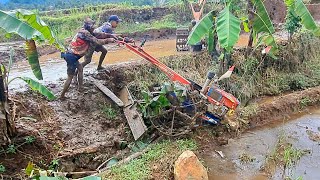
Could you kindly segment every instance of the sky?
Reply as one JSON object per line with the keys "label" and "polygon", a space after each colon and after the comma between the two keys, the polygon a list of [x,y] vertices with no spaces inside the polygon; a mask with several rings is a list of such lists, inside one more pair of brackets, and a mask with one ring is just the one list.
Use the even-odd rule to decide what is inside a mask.
{"label": "sky", "polygon": [[9,1],[10,0],[0,0],[0,3],[4,4],[5,3]]}

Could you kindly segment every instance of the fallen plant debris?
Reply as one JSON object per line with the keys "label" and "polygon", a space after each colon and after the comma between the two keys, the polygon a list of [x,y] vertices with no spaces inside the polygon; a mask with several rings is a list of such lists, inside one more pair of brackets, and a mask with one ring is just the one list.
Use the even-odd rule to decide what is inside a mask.
{"label": "fallen plant debris", "polygon": [[320,142],[320,133],[319,132],[315,132],[310,130],[306,130],[306,132],[310,140],[317,142]]}

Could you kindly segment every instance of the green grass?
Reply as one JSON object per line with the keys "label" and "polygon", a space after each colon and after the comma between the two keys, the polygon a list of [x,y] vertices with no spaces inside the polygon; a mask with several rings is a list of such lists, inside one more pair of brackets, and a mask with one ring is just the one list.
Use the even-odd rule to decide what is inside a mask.
{"label": "green grass", "polygon": [[287,167],[291,167],[298,162],[299,159],[303,156],[304,152],[304,151],[293,147],[292,145],[288,145],[284,150],[283,155],[284,166]]}
{"label": "green grass", "polygon": [[305,97],[300,100],[300,104],[301,108],[304,108],[308,106],[308,105],[313,103],[313,102],[309,97]]}
{"label": "green grass", "polygon": [[102,111],[106,117],[106,118],[111,119],[111,120],[116,118],[119,114],[119,112],[115,109],[109,105],[103,105],[102,107]]}
{"label": "green grass", "polygon": [[147,179],[151,175],[152,169],[152,165],[158,164],[162,161],[165,161],[164,166],[166,166],[173,163],[182,152],[186,150],[197,150],[197,145],[195,141],[191,139],[186,139],[184,140],[180,140],[174,141],[166,140],[157,144],[150,145],[150,150],[146,153],[142,155],[139,159],[135,159],[125,165],[119,167],[115,167],[110,170],[112,171],[107,172],[103,175],[103,179],[126,180],[140,180]]}
{"label": "green grass", "polygon": [[303,150],[293,147],[293,145],[292,144],[288,142],[288,136],[284,134],[283,134],[281,135],[280,135],[277,143],[275,148],[271,154],[267,159],[266,163],[269,164],[274,164],[277,166],[283,167],[284,169],[288,169],[293,167],[293,166],[297,164],[301,157],[307,153],[309,151],[307,150]]}

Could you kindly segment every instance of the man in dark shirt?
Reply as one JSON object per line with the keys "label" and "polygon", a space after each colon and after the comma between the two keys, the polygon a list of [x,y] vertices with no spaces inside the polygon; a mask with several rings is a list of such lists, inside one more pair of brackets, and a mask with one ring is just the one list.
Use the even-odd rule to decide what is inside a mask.
{"label": "man in dark shirt", "polygon": [[[85,61],[91,61],[91,56],[95,49],[97,45],[102,45],[116,41],[112,38],[108,38],[108,34],[100,34],[96,33],[95,35],[100,35],[106,37],[100,39],[96,38],[93,33],[94,29],[94,21],[89,18],[87,18],[84,23],[83,28],[75,35],[66,52],[61,53],[61,57],[65,59],[67,63],[67,71],[68,77],[66,81],[62,92],[60,98],[63,99],[65,98],[65,94],[67,91],[73,78],[77,74],[78,76],[78,87],[80,91],[83,86],[83,66],[79,63],[79,59],[84,56]],[[76,72],[77,69],[77,73]]]}
{"label": "man in dark shirt", "polygon": [[[99,39],[105,38],[104,36],[105,32],[106,34],[110,34],[114,37],[118,36],[114,33],[114,30],[118,25],[121,21],[121,20],[118,16],[114,15],[112,15],[108,18],[108,22],[105,23],[101,26],[95,29],[93,33],[94,33],[95,37]],[[101,52],[101,53],[97,70],[103,70],[102,64],[105,58],[107,53],[107,49],[102,45],[97,45],[95,51],[97,52]],[[84,61],[82,64],[83,68],[84,67],[91,62],[91,58],[87,58],[87,61]],[[92,54],[89,54],[87,55],[92,57]]]}

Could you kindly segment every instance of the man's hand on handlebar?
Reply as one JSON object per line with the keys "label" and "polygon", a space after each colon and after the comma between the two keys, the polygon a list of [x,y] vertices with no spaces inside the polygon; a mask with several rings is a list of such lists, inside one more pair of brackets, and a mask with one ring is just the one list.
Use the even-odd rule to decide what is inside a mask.
{"label": "man's hand on handlebar", "polygon": [[129,43],[134,43],[135,42],[134,39],[126,37],[123,39],[124,42]]}
{"label": "man's hand on handlebar", "polygon": [[117,40],[122,41],[126,43],[134,43],[135,42],[134,39],[126,37],[122,38],[123,37],[117,37]]}

